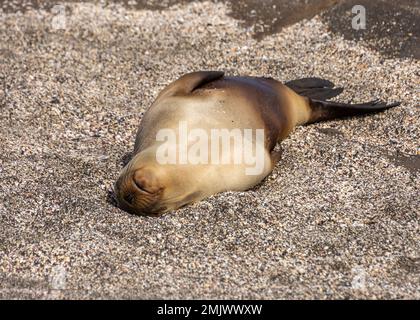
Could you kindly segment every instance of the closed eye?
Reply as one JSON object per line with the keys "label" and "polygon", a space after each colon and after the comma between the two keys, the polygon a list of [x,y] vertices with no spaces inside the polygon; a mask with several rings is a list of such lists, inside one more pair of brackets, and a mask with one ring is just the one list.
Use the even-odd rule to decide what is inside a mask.
{"label": "closed eye", "polygon": [[124,196],[124,199],[127,203],[132,204],[134,199],[134,198],[133,194],[129,193],[128,194]]}
{"label": "closed eye", "polygon": [[148,194],[152,194],[152,193],[144,189],[144,186],[139,183],[134,179],[133,179],[135,186],[141,191]]}

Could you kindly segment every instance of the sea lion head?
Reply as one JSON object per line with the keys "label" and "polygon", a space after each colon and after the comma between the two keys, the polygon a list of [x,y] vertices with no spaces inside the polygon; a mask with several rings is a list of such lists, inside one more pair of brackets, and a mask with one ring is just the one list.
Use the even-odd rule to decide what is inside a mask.
{"label": "sea lion head", "polygon": [[115,194],[118,206],[125,211],[138,215],[144,215],[157,216],[167,211],[169,209],[162,204],[165,188],[164,173],[153,165],[140,161],[134,157],[122,171],[118,179],[115,184]]}

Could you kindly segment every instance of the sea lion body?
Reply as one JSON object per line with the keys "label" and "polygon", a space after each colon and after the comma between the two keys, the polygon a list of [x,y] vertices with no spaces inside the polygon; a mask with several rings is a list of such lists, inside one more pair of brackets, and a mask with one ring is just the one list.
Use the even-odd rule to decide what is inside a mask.
{"label": "sea lion body", "polygon": [[[222,72],[195,72],[182,77],[165,88],[145,114],[141,122],[136,138],[133,158],[123,170],[116,184],[115,190],[119,206],[131,213],[155,215],[172,210],[220,192],[246,190],[256,185],[270,173],[279,158],[279,154],[273,151],[277,143],[289,135],[295,126],[315,121],[314,114],[321,118],[325,113],[321,114],[316,102],[305,96],[300,95],[290,87],[270,78],[242,77],[225,77]],[[246,140],[252,145],[253,150],[263,150],[263,169],[257,174],[247,174],[245,162],[235,164],[235,150],[221,150],[221,156],[231,159],[224,164],[219,163],[179,163],[187,148],[179,155],[177,163],[161,163],[156,159],[163,142],[158,139],[160,130],[172,130],[175,134],[177,143],[173,143],[173,149],[179,151],[181,138],[185,138],[180,130],[180,122],[191,131],[196,129],[207,133],[210,138],[213,129],[236,130],[250,129],[254,132],[264,130],[264,140],[250,139]],[[198,142],[191,138],[187,144],[188,148]]]}

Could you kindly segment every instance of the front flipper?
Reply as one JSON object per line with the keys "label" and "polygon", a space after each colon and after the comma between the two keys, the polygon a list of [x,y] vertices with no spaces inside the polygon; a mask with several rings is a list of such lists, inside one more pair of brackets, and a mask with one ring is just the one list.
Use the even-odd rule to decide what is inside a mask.
{"label": "front flipper", "polygon": [[160,99],[164,97],[173,96],[186,95],[190,93],[195,89],[203,85],[218,79],[224,76],[224,72],[220,71],[199,71],[186,74],[181,77],[177,80],[168,85],[166,88],[161,91],[156,100]]}

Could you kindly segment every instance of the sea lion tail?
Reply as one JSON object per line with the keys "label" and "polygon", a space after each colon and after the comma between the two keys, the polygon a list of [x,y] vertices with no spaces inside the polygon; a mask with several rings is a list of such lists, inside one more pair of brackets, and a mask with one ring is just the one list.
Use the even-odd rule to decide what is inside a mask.
{"label": "sea lion tail", "polygon": [[360,115],[375,113],[383,111],[400,105],[400,102],[388,104],[386,102],[379,100],[374,100],[366,103],[356,104],[348,104],[329,101],[324,101],[308,98],[310,109],[311,110],[309,119],[306,124],[322,121],[338,118],[350,117]]}

